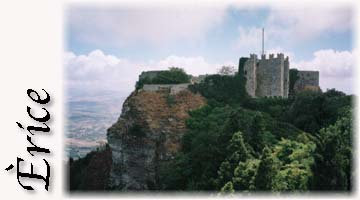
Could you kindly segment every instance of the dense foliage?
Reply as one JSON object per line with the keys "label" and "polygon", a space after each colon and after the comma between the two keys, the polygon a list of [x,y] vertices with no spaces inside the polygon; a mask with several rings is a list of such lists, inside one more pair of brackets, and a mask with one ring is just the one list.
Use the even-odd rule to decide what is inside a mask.
{"label": "dense foliage", "polygon": [[337,119],[344,111],[347,106],[351,106],[353,97],[351,95],[347,95],[334,89],[332,89],[323,93],[311,91],[304,91],[291,98],[284,99],[282,98],[264,98],[250,99],[243,103],[243,107],[250,109],[268,113],[274,118],[280,121],[286,122],[294,125],[303,131],[314,134],[318,132],[322,128],[335,123]]}
{"label": "dense foliage", "polygon": [[140,89],[145,84],[172,84],[189,83],[190,81],[191,76],[186,73],[182,68],[172,67],[168,69],[170,70],[164,71],[159,71],[156,75],[156,76],[152,78],[146,77],[137,81],[136,85],[136,89]]}
{"label": "dense foliage", "polygon": [[208,77],[201,83],[196,85],[191,88],[194,92],[198,92],[208,99],[208,105],[191,112],[187,124],[189,131],[182,137],[182,149],[174,160],[167,162],[165,166],[161,167],[160,179],[162,183],[162,189],[169,190],[216,190],[222,193],[240,191],[272,191],[276,192],[318,190],[351,190],[352,180],[351,168],[352,154],[351,140],[352,136],[352,97],[333,89],[323,93],[306,91],[292,96],[288,99],[278,98],[249,98],[241,84],[244,80],[239,75],[229,76],[214,75]]}
{"label": "dense foliage", "polygon": [[317,164],[314,168],[314,173],[317,174],[314,181],[314,188],[320,190],[351,190],[352,182],[352,134],[352,114],[349,108],[345,108],[336,123],[325,128],[322,128],[317,135],[317,146],[315,159]]}
{"label": "dense foliage", "polygon": [[[190,86],[190,90],[203,96],[207,99],[208,104],[189,113],[190,117],[186,123],[188,130],[186,134],[182,137],[181,148],[174,159],[162,162],[158,169],[160,190],[215,191],[222,193],[265,191],[279,192],[326,191],[351,191],[353,183],[352,162],[353,147],[352,149],[353,96],[345,94],[334,89],[323,92],[306,91],[296,94],[292,92],[290,98],[251,98],[246,94],[244,74],[226,75],[217,74],[206,77],[202,82]],[[109,162],[109,153],[99,151],[89,155],[75,162],[70,161],[70,186],[72,190],[97,189],[107,189],[104,182],[97,182],[108,176],[109,170],[104,163]],[[160,73],[152,80],[142,79],[137,84],[137,88],[146,83],[181,83],[189,81],[189,77],[182,69],[173,68],[167,72]],[[294,81],[297,77],[297,71],[290,71],[290,88],[293,88]],[[86,179],[82,177],[91,177],[94,171],[100,171],[100,177]],[[170,106],[175,103],[173,97],[167,96],[167,102]],[[132,131],[141,133],[141,126],[134,126]],[[239,69],[243,66],[246,59],[241,59]],[[86,167],[91,162],[96,163],[93,168]]]}
{"label": "dense foliage", "polygon": [[232,76],[216,74],[217,75],[210,75],[205,78],[202,82],[191,85],[189,87],[190,90],[196,93],[200,93],[201,95],[205,97],[209,100],[216,101],[222,104],[238,104],[244,101],[248,98],[244,85],[245,85],[245,80],[243,76],[237,75]]}
{"label": "dense foliage", "polygon": [[108,145],[102,146],[93,151],[88,154],[83,158],[80,158],[76,160],[70,159],[68,164],[69,170],[68,169],[69,177],[69,182],[68,186],[70,191],[87,191],[92,190],[92,191],[96,190],[101,191],[110,189],[107,185],[107,181],[109,176],[111,163],[111,151]]}

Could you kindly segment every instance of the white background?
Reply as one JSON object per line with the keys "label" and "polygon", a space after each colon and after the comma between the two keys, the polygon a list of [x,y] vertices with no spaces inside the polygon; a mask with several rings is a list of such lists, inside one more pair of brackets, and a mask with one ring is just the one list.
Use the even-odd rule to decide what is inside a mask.
{"label": "white background", "polygon": [[[86,199],[93,198],[119,198],[116,194],[105,196],[100,195],[70,196],[65,189],[66,183],[64,167],[64,149],[63,145],[64,131],[64,104],[63,69],[62,62],[64,39],[64,22],[63,15],[64,7],[69,2],[61,1],[39,0],[30,1],[10,0],[0,2],[0,90],[1,94],[0,99],[0,152],[1,156],[0,173],[0,199],[57,199],[80,198]],[[25,91],[30,88],[34,89],[43,94],[41,89],[45,89],[51,95],[51,103],[45,106],[51,114],[51,121],[47,123],[51,128],[51,134],[37,134],[32,137],[35,143],[40,146],[50,148],[52,155],[36,154],[32,158],[26,150],[28,143],[26,139],[27,132],[18,128],[15,122],[20,122],[24,127],[37,124],[27,116],[26,106],[32,107],[36,114],[41,114],[41,105],[32,102],[28,97]],[[11,163],[16,167],[16,157],[20,157],[29,162],[23,166],[23,172],[29,172],[29,163],[34,162],[35,173],[44,173],[45,168],[42,159],[47,159],[51,166],[51,180],[50,191],[46,192],[41,181],[34,182],[35,192],[29,192],[21,188],[17,181],[15,168],[10,172],[4,171]],[[296,196],[292,198],[321,198],[325,199],[332,198],[338,199],[346,197],[319,195],[313,196]],[[358,183],[353,195],[347,196],[355,199],[358,195]],[[172,198],[175,196],[165,195],[165,198]],[[359,47],[357,37],[355,47]],[[144,197],[155,197],[149,194]],[[355,93],[360,94],[357,87]],[[273,200],[280,197],[273,196]],[[24,180],[23,184],[30,183]],[[355,143],[357,147],[358,136]],[[352,1],[357,7],[356,1]],[[210,3],[208,0],[203,3]],[[280,3],[278,0],[273,3]],[[357,20],[359,16],[357,11]]]}

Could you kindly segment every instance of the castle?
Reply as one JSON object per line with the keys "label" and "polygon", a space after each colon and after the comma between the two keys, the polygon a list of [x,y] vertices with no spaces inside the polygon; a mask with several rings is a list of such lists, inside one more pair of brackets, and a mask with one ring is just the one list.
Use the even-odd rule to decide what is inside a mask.
{"label": "castle", "polygon": [[317,71],[298,71],[297,74],[297,79],[294,84],[293,88],[295,93],[305,90],[313,90],[318,91],[320,90],[319,83],[319,72]]}
{"label": "castle", "polygon": [[[276,57],[271,53],[267,59],[265,54],[262,54],[259,60],[255,54],[250,54],[250,58],[240,58],[239,65],[239,72],[243,72],[244,76],[246,79],[246,90],[248,94],[252,97],[282,97],[287,98],[289,95],[289,84],[290,86],[289,69],[290,65],[288,56],[285,58],[283,53],[278,53]],[[319,90],[319,71],[297,71],[297,76],[295,81],[294,88],[296,92],[307,89],[315,90]]]}
{"label": "castle", "polygon": [[[252,97],[279,97],[288,98],[291,89],[294,94],[305,90],[320,91],[319,82],[319,71],[300,71],[295,69],[291,69],[295,72],[295,76],[290,78],[290,65],[289,58],[284,56],[282,53],[278,53],[275,58],[274,54],[269,54],[268,59],[264,53],[259,60],[256,54],[250,54],[249,58],[242,57],[239,61],[239,69],[238,73],[243,75],[246,79],[246,83],[245,87],[248,94]],[[146,91],[154,91],[165,90],[170,92],[171,95],[187,89],[188,85],[201,82],[208,75],[201,75],[197,77],[192,76],[191,83],[177,84],[144,84],[142,89]],[[142,72],[138,80],[150,79],[154,78],[159,73],[165,70],[159,71],[150,71]]]}

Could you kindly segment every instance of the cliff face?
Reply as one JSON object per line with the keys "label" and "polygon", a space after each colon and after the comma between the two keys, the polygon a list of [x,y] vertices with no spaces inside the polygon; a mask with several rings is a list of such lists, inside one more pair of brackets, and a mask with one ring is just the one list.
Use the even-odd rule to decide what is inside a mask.
{"label": "cliff face", "polygon": [[171,96],[168,92],[153,92],[143,91],[133,92],[126,100],[123,105],[122,113],[118,121],[109,128],[107,138],[112,154],[112,162],[109,183],[109,187],[113,189],[130,190],[136,190],[157,189],[159,186],[158,173],[161,162],[166,161],[173,158],[175,153],[179,150],[181,137],[185,133],[186,129],[185,121],[188,117],[188,111],[198,108],[205,104],[205,99],[199,95],[194,94],[187,90]]}

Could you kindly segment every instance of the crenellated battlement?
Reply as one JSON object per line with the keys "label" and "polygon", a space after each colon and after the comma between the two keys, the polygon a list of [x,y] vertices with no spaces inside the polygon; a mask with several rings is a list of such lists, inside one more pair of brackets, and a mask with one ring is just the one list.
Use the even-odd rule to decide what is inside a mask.
{"label": "crenellated battlement", "polygon": [[[246,89],[249,95],[253,97],[272,97],[276,96],[283,97],[288,97],[289,91],[289,74],[290,64],[288,55],[285,57],[283,53],[279,53],[275,54],[269,54],[267,59],[265,54],[260,55],[262,56],[258,60],[256,54],[250,54],[250,58],[245,62],[242,68],[238,68],[244,70],[244,74],[246,79]],[[299,71],[298,76],[300,77],[296,84],[296,88],[305,88],[305,86],[310,86],[314,88],[318,88],[319,82],[319,72],[313,71]]]}
{"label": "crenellated battlement", "polygon": [[250,58],[246,62],[243,69],[247,81],[246,88],[249,95],[253,97],[276,96],[284,97],[288,97],[288,81],[289,67],[288,56],[285,60],[284,54],[280,53],[276,54],[269,54],[267,59],[266,54],[262,54],[258,61],[256,54],[250,54]]}
{"label": "crenellated battlement", "polygon": [[[284,58],[284,54],[280,53],[278,53],[275,57],[275,54],[269,54],[268,59],[266,55],[266,54],[261,55],[261,60],[264,61],[273,61],[282,60],[286,60],[287,58],[288,61],[288,57],[286,57],[286,59]],[[254,54],[250,54],[250,57],[254,57]]]}
{"label": "crenellated battlement", "polygon": [[257,55],[255,54],[250,54],[250,59],[255,60],[257,60]]}

